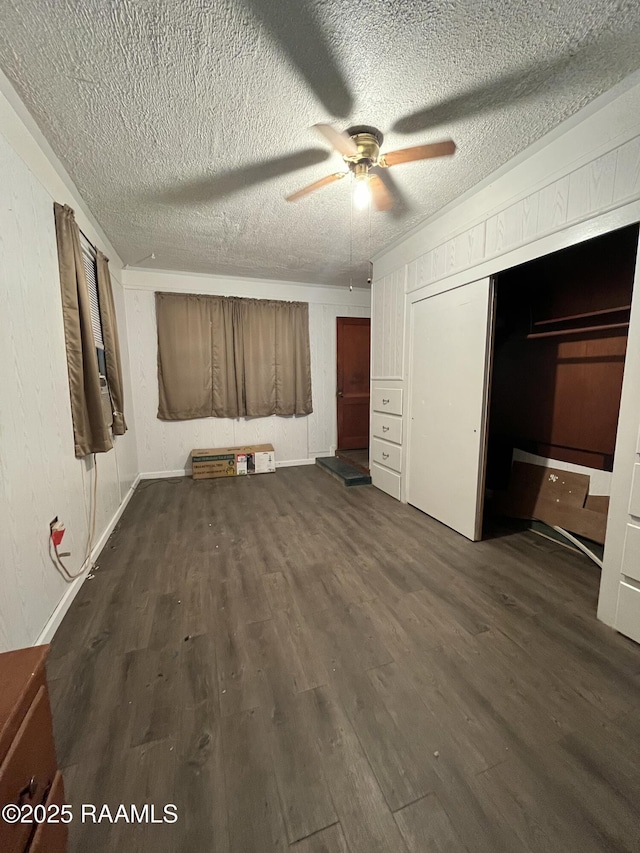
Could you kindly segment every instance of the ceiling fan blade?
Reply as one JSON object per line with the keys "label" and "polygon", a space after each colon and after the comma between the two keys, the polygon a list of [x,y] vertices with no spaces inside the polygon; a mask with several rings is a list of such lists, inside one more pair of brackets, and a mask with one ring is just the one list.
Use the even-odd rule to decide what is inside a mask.
{"label": "ceiling fan blade", "polygon": [[350,173],[346,172],[338,172],[324,177],[285,197],[285,200],[289,202],[295,201],[315,191],[343,178]]}
{"label": "ceiling fan blade", "polygon": [[211,176],[205,176],[162,192],[156,199],[166,203],[196,204],[214,201],[277,177],[323,162],[330,157],[329,152],[321,149],[306,149],[292,154],[217,173]]}
{"label": "ceiling fan blade", "polygon": [[334,149],[344,156],[350,157],[358,155],[358,149],[356,144],[352,138],[346,134],[335,129],[332,125],[320,123],[313,125],[313,128],[325,138]]}
{"label": "ceiling fan blade", "polygon": [[442,142],[411,147],[390,152],[384,154],[381,159],[380,165],[389,167],[401,164],[446,156],[453,155],[456,150],[456,146],[453,140],[446,140]]}
{"label": "ceiling fan blade", "polygon": [[298,71],[328,112],[337,117],[345,117],[350,114],[353,104],[353,97],[343,77],[329,40],[312,12],[313,4],[302,0],[276,0],[270,3],[263,0],[242,0],[280,46],[291,63]]}
{"label": "ceiling fan blade", "polygon": [[387,169],[375,166],[370,169],[370,176],[377,176],[384,185],[393,202],[393,206],[391,212],[394,218],[400,218],[410,212],[411,206],[395,181],[391,172]]}
{"label": "ceiling fan blade", "polygon": [[370,174],[369,179],[369,186],[371,191],[373,204],[378,211],[386,211],[392,209],[394,202],[392,196],[378,174]]}

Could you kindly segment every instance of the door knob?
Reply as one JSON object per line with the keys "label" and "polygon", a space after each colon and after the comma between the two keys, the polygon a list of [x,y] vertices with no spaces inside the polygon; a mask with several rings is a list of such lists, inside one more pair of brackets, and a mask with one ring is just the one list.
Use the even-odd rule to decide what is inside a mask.
{"label": "door knob", "polygon": [[340,390],[338,390],[337,395],[338,397],[342,398],[344,396],[342,391]]}

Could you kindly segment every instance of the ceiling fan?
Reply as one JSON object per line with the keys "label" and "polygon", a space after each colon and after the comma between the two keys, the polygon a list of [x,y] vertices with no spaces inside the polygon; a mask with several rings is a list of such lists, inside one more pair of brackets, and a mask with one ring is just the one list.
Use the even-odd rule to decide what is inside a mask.
{"label": "ceiling fan", "polygon": [[[317,3],[310,0],[279,0],[269,3],[264,0],[236,0],[258,20],[329,114],[343,119],[353,112],[355,99],[335,57],[333,44],[317,18]],[[452,140],[379,154],[384,135],[373,127],[352,127],[343,133],[327,123],[314,126],[344,158],[346,168],[287,196],[290,202],[352,174],[356,202],[365,203],[370,195],[376,207],[401,218],[408,206],[388,167],[423,159],[454,154],[456,147]],[[428,130],[493,110],[498,106],[535,97],[550,80],[560,79],[578,55],[574,52],[549,61],[548,58],[493,78],[487,82],[473,83],[464,91],[415,111],[395,121],[392,128],[396,133],[411,134]],[[165,203],[206,203],[224,198],[270,180],[324,162],[330,155],[326,148],[309,148],[200,176],[190,182],[167,188],[152,198]],[[579,48],[584,64],[605,47],[599,41]],[[611,49],[619,47],[621,38],[617,35]]]}
{"label": "ceiling fan", "polygon": [[370,199],[378,211],[389,211],[399,197],[399,193],[391,177],[386,171],[389,167],[412,162],[453,155],[456,150],[456,144],[450,139],[439,142],[401,149],[381,154],[380,149],[383,142],[383,135],[377,128],[366,126],[354,126],[342,133],[329,124],[317,124],[313,126],[343,158],[347,169],[326,176],[287,196],[285,200],[292,202],[352,174],[354,181],[354,203],[361,208],[366,207]]}

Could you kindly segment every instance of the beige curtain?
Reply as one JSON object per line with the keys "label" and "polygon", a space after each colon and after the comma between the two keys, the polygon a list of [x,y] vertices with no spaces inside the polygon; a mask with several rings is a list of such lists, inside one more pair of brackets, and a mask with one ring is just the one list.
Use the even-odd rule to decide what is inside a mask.
{"label": "beige curtain", "polygon": [[97,283],[108,382],[113,414],[112,435],[123,435],[127,429],[124,413],[123,386],[117,322],[107,257],[97,249],[96,256]]}
{"label": "beige curtain", "polygon": [[156,293],[156,306],[158,338],[159,419],[178,420],[203,417],[226,417],[307,414],[312,411],[308,312],[308,304],[208,296]]}
{"label": "beige curtain", "polygon": [[97,357],[94,340],[86,279],[83,266],[79,232],[72,208],[55,203],[54,207],[65,337],[76,457],[83,457],[92,453],[105,452],[112,448],[111,436],[103,414]]}
{"label": "beige curtain", "polygon": [[250,416],[309,414],[312,409],[309,336],[308,329],[308,304],[246,299],[235,299],[240,315],[239,326],[241,337],[237,344],[237,360],[241,365],[244,393],[244,410],[240,413]]}
{"label": "beige curtain", "polygon": [[156,308],[158,343],[159,418],[166,420],[181,420],[212,416],[212,378],[211,311],[208,297],[166,293],[156,293]]}
{"label": "beige curtain", "polygon": [[210,415],[223,418],[237,417],[244,409],[244,392],[242,382],[242,369],[243,355],[236,343],[239,333],[239,313],[235,300],[211,297],[205,297],[210,305],[212,369],[212,406]]}

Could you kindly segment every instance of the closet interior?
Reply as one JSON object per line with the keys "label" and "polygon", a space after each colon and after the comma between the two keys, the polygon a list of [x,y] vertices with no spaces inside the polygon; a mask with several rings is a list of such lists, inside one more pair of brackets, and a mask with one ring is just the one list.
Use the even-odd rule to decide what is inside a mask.
{"label": "closet interior", "polygon": [[500,273],[495,280],[495,317],[485,488],[484,534],[488,536],[508,518],[521,520],[537,531],[572,547],[586,548],[597,562],[602,558],[626,352],[639,228],[635,225],[587,241]]}

